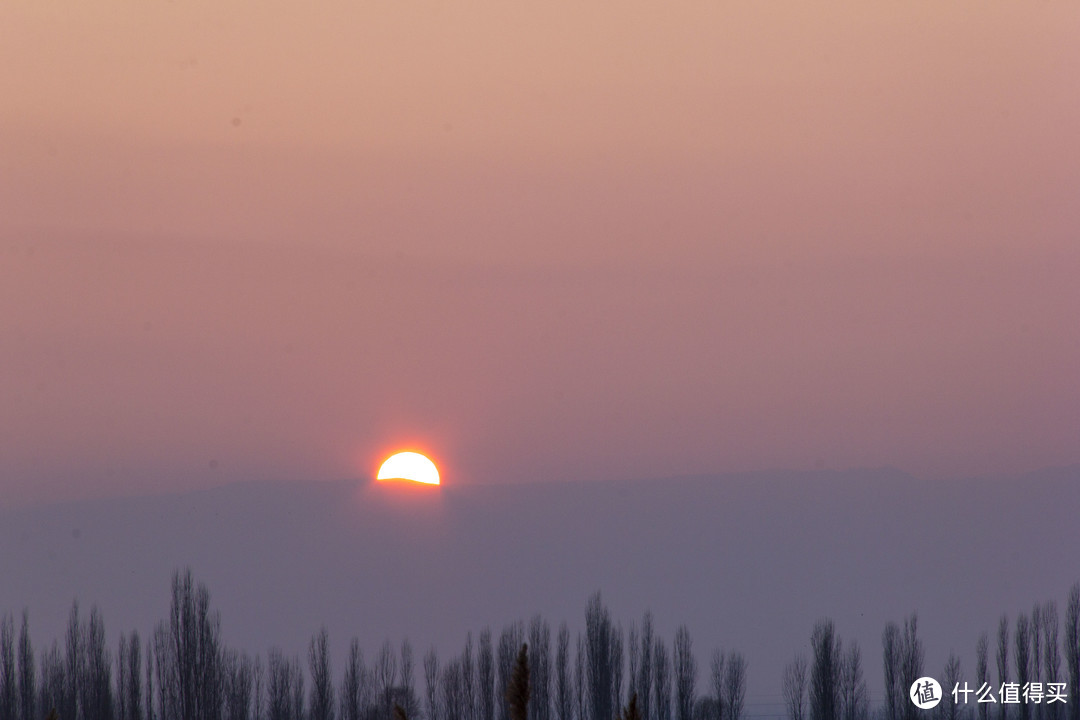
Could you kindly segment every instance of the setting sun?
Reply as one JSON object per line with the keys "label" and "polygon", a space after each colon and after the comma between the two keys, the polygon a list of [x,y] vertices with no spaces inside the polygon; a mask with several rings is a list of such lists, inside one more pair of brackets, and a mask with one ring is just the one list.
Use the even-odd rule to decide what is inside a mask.
{"label": "setting sun", "polygon": [[401,452],[393,455],[383,462],[377,474],[377,480],[407,480],[425,484],[440,485],[440,479],[438,471],[434,463],[428,458],[422,454],[414,452]]}

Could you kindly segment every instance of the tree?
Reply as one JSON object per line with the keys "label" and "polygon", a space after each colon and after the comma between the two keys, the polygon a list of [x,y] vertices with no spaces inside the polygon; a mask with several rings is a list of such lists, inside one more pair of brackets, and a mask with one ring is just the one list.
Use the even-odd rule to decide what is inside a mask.
{"label": "tree", "polygon": [[426,694],[427,712],[427,720],[441,720],[441,714],[439,710],[439,663],[435,647],[431,647],[423,661]]}
{"label": "tree", "polygon": [[963,681],[960,662],[956,655],[951,653],[945,666],[943,674],[942,698],[938,706],[938,719],[943,720],[958,720],[959,714],[958,705],[951,691]]}
{"label": "tree", "polygon": [[551,687],[550,656],[550,626],[541,616],[537,615],[530,621],[529,636],[530,691],[529,720],[551,720],[550,691]]}
{"label": "tree", "polygon": [[397,676],[397,665],[395,655],[389,640],[386,640],[381,648],[374,667],[376,692],[380,709],[379,720],[390,720],[392,711],[393,699],[393,690],[396,684]]}
{"label": "tree", "polygon": [[510,682],[506,689],[506,696],[510,714],[510,720],[528,720],[528,706],[530,698],[530,674],[528,650],[528,644],[522,644],[516,660]]}
{"label": "tree", "polygon": [[809,697],[810,701],[810,720],[838,720],[838,682],[840,667],[840,642],[836,637],[833,622],[827,619],[818,622],[815,626],[811,639],[813,658],[810,675]]}
{"label": "tree", "polygon": [[611,669],[612,651],[612,629],[610,615],[603,603],[599,591],[589,598],[586,612],[587,673],[589,690],[589,707],[591,720],[607,720],[613,717],[612,694],[612,673]]}
{"label": "tree", "polygon": [[129,639],[122,634],[119,643],[117,661],[117,678],[116,697],[119,720],[142,720],[142,670],[140,641],[138,633],[133,631]]}
{"label": "tree", "polygon": [[[400,654],[401,679],[400,686],[401,703],[406,716],[411,719],[416,720],[420,714],[420,704],[415,689],[413,677],[414,667],[412,645],[406,637],[402,643]],[[475,702],[473,692],[471,653],[471,634],[466,652],[469,659],[469,670],[467,675],[463,673],[467,693],[466,698],[468,712],[475,714]]]}
{"label": "tree", "polygon": [[19,639],[18,656],[18,678],[19,714],[20,720],[35,720],[36,716],[36,692],[35,663],[29,631],[28,610],[24,609]]}
{"label": "tree", "polygon": [[637,685],[639,696],[639,706],[642,720],[653,720],[653,708],[650,699],[652,689],[653,643],[652,616],[650,611],[646,611],[643,616],[641,627],[641,643],[639,676]]}
{"label": "tree", "polygon": [[371,699],[362,697],[365,670],[362,650],[358,638],[353,637],[351,641],[348,655],[339,693],[340,716],[341,720],[362,720],[364,710],[369,703]]}
{"label": "tree", "polygon": [[841,657],[839,691],[839,714],[842,720],[865,720],[869,717],[868,694],[861,664],[861,652],[857,644],[853,643]]}
{"label": "tree", "polygon": [[514,623],[503,628],[499,640],[497,652],[497,675],[496,684],[500,691],[498,695],[498,720],[509,720],[509,706],[504,692],[510,681],[512,676],[517,649],[524,641],[524,629],[521,623]]}
{"label": "tree", "polygon": [[463,711],[465,720],[476,720],[476,685],[472,635],[470,631],[467,635],[466,642],[461,658],[463,701]]}
{"label": "tree", "polygon": [[[1030,681],[1031,663],[1031,636],[1029,620],[1024,613],[1020,613],[1017,618],[1015,635],[1014,654],[1017,676],[1017,681],[1021,688],[1025,688]],[[1026,702],[1022,702],[1019,709],[1020,713],[1020,720],[1029,720],[1030,714],[1030,705]]]}
{"label": "tree", "polygon": [[655,720],[672,720],[672,698],[671,661],[666,647],[662,639],[657,638],[654,643],[653,675],[654,681]]}
{"label": "tree", "polygon": [[447,664],[442,674],[440,685],[442,692],[440,707],[444,720],[463,720],[464,714],[464,699],[463,676],[460,657],[451,661]]}
{"label": "tree", "polygon": [[64,706],[66,689],[64,663],[61,656],[58,644],[54,641],[53,646],[42,654],[40,661],[39,712],[43,715]]}
{"label": "tree", "polygon": [[300,720],[303,716],[303,678],[298,659],[289,660],[276,648],[272,648],[268,656],[267,679],[267,720]]}
{"label": "tree", "polygon": [[576,638],[576,647],[574,671],[574,682],[575,716],[579,720],[587,720],[586,689],[586,656],[587,652],[583,636],[579,632]]}
{"label": "tree", "polygon": [[904,709],[903,716],[908,720],[917,720],[919,710],[915,704],[905,700],[908,690],[917,679],[923,675],[924,652],[922,644],[918,637],[917,630],[917,615],[913,612],[910,617],[905,620],[901,645],[901,680],[900,691],[906,696],[901,702]]}
{"label": "tree", "polygon": [[85,659],[83,664],[86,673],[85,680],[81,685],[82,694],[81,705],[86,718],[93,720],[112,720],[114,710],[114,700],[112,692],[111,658],[106,645],[104,621],[98,607],[92,606],[84,643]]}
{"label": "tree", "polygon": [[674,640],[674,664],[676,703],[676,720],[693,720],[693,709],[696,696],[695,686],[697,673],[696,662],[692,650],[692,643],[688,629],[685,625],[681,625],[676,632]]}
{"label": "tree", "polygon": [[[1054,601],[1049,601],[1043,606],[1042,621],[1044,636],[1043,644],[1044,660],[1043,666],[1046,683],[1055,683],[1060,681],[1060,662],[1058,613]],[[1060,709],[1057,702],[1044,708],[1047,720],[1060,720]]]}
{"label": "tree", "polygon": [[628,631],[627,640],[627,646],[628,666],[627,670],[628,704],[630,699],[634,699],[634,711],[640,715],[640,711],[637,706],[636,700],[638,679],[639,678],[640,650],[636,628],[634,623],[631,623]]}
{"label": "tree", "polygon": [[[988,668],[988,650],[989,640],[988,635],[985,631],[980,637],[977,643],[976,650],[976,682],[978,689],[989,683]],[[978,720],[988,720],[988,703],[977,703],[979,717]]]}
{"label": "tree", "polygon": [[725,686],[725,678],[724,673],[726,662],[725,656],[720,649],[716,649],[712,655],[710,669],[711,688],[713,693],[713,697],[716,704],[714,709],[713,720],[724,720],[728,717],[724,706]]}
{"label": "tree", "polygon": [[0,720],[16,720],[18,711],[18,696],[16,658],[13,620],[11,614],[6,614],[0,620]]}
{"label": "tree", "polygon": [[782,691],[787,712],[788,720],[805,720],[806,713],[807,662],[805,656],[799,654],[785,667]]}
{"label": "tree", "polygon": [[[1042,663],[1042,628],[1043,622],[1042,607],[1039,603],[1033,607],[1031,615],[1030,630],[1031,643],[1030,674],[1030,680],[1041,684],[1043,680]],[[1037,703],[1034,709],[1035,720],[1043,720],[1043,703]]]}
{"label": "tree", "polygon": [[480,633],[477,663],[479,720],[494,720],[495,712],[494,679],[495,675],[492,635],[490,628],[486,628]]}
{"label": "tree", "polygon": [[746,688],[746,670],[747,664],[742,654],[737,652],[731,652],[728,657],[726,664],[723,699],[718,699],[719,706],[723,708],[727,720],[741,720],[744,705]]}
{"label": "tree", "polygon": [[203,584],[196,586],[189,568],[182,575],[178,572],[174,574],[172,585],[172,599],[168,625],[161,623],[155,633],[155,657],[158,669],[159,702],[162,720],[219,720],[222,706],[220,619],[217,613],[211,610],[209,592]]}
{"label": "tree", "polygon": [[1065,628],[1064,651],[1068,675],[1067,681],[1068,691],[1068,713],[1070,720],[1080,720],[1080,581],[1072,586],[1069,595],[1065,618]]}
{"label": "tree", "polygon": [[569,631],[565,622],[560,625],[556,641],[554,703],[554,720],[573,720],[573,685],[569,662]]}
{"label": "tree", "polygon": [[81,685],[84,673],[83,627],[80,621],[78,604],[77,600],[72,603],[66,636],[65,659],[66,669],[64,675],[65,685],[62,706],[59,711],[60,717],[76,719],[81,717],[79,702],[82,694]]}
{"label": "tree", "polygon": [[226,720],[251,720],[253,683],[253,668],[251,658],[234,650],[228,650],[223,652],[222,664],[224,688],[224,716]]}
{"label": "tree", "polygon": [[611,675],[611,707],[617,711],[622,707],[623,654],[623,645],[621,624],[616,624],[612,629],[610,644],[611,654],[609,664]]}
{"label": "tree", "polygon": [[885,720],[900,720],[902,704],[906,694],[905,689],[901,686],[902,648],[902,640],[899,626],[894,622],[889,622],[886,626],[882,636],[885,697]]}
{"label": "tree", "polygon": [[309,699],[309,720],[334,720],[334,706],[333,685],[330,664],[327,629],[323,627],[310,641],[308,655],[311,680],[311,691]]}
{"label": "tree", "polygon": [[[1008,681],[1009,633],[1009,625],[1007,615],[1003,615],[1000,619],[998,632],[997,661],[998,683],[1000,687]],[[1007,709],[1004,703],[999,703],[998,708],[998,716],[1000,720],[1006,720],[1007,716]]]}

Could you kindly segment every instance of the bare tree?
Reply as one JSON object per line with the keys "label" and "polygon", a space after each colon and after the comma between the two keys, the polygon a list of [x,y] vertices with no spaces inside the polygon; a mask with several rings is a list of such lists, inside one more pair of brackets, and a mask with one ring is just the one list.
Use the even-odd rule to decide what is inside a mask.
{"label": "bare tree", "polygon": [[576,647],[574,671],[574,691],[575,717],[579,720],[587,720],[586,687],[587,683],[585,666],[587,651],[584,637],[579,633],[576,638]]}
{"label": "bare tree", "polygon": [[[1009,673],[1008,669],[1009,645],[1009,624],[1007,615],[1003,615],[999,622],[997,652],[997,663],[998,681],[999,687],[1005,684],[1008,680]],[[999,720],[1006,720],[1007,716],[1007,709],[1004,703],[998,703],[998,714]]]}
{"label": "bare tree", "polygon": [[[1030,630],[1031,643],[1030,682],[1042,683],[1043,679],[1042,666],[1042,648],[1043,622],[1042,607],[1039,603],[1033,607],[1031,615]],[[1043,720],[1043,703],[1035,704],[1034,713],[1035,720]]]}
{"label": "bare tree", "polygon": [[621,706],[623,671],[623,645],[621,624],[616,624],[612,630],[610,644],[611,655],[609,664],[611,673],[611,707],[617,712]]}
{"label": "bare tree", "polygon": [[672,720],[672,692],[671,661],[666,646],[661,638],[657,638],[654,642],[653,676],[654,682],[655,720]]}
{"label": "bare tree", "polygon": [[799,654],[785,668],[782,691],[787,711],[788,720],[806,720],[807,664],[805,656]]}
{"label": "bare tree", "polygon": [[832,620],[824,619],[816,624],[811,637],[813,660],[810,672],[809,698],[810,702],[810,720],[838,720],[839,700],[838,683],[841,659],[840,641],[836,636]]}
{"label": "bare tree", "polygon": [[1080,720],[1080,581],[1072,586],[1069,594],[1067,607],[1065,616],[1064,651],[1068,675],[1067,681],[1068,691],[1068,712],[1070,720]]}
{"label": "bare tree", "polygon": [[[1025,688],[1030,681],[1031,659],[1031,639],[1030,624],[1028,618],[1024,613],[1020,613],[1017,618],[1014,639],[1014,657],[1017,675],[1017,681],[1021,688]],[[1030,720],[1030,704],[1022,701],[1019,708],[1020,720]]]}
{"label": "bare tree", "polygon": [[358,638],[354,637],[351,642],[339,694],[340,716],[341,720],[362,720],[362,716],[370,699],[361,697],[365,671],[363,655]]}
{"label": "bare tree", "polygon": [[[988,635],[985,631],[980,637],[977,643],[976,650],[976,678],[977,690],[981,690],[989,682],[988,667],[988,658],[989,640]],[[979,720],[988,720],[988,703],[977,703]]]}
{"label": "bare tree", "polygon": [[528,720],[528,708],[530,697],[530,674],[528,648],[527,644],[522,644],[517,656],[510,682],[506,689],[506,696],[510,714],[510,720]]}
{"label": "bare tree", "polygon": [[652,616],[651,611],[646,611],[643,616],[641,627],[641,647],[639,676],[637,685],[639,695],[638,704],[642,720],[654,720],[651,699],[652,687],[653,649],[653,639]]}
{"label": "bare tree", "polygon": [[587,675],[588,679],[590,716],[592,720],[608,720],[614,716],[614,709],[612,703],[612,671],[611,667],[612,653],[612,627],[610,615],[598,591],[589,600],[586,611]]}
{"label": "bare tree", "polygon": [[81,685],[82,695],[80,703],[86,718],[101,720],[112,720],[114,709],[114,701],[112,689],[111,657],[106,645],[104,621],[99,609],[94,605],[91,611],[84,644],[85,654],[84,668],[86,673],[85,682]]}
{"label": "bare tree", "polygon": [[573,720],[573,685],[569,662],[569,631],[564,621],[560,626],[556,641],[554,701],[554,720]]}
{"label": "bare tree", "polygon": [[168,625],[161,623],[155,633],[155,657],[158,673],[159,703],[162,720],[218,720],[222,707],[220,627],[220,617],[210,609],[208,589],[200,583],[196,588],[190,569],[173,575],[172,600]]}
{"label": "bare tree", "polygon": [[154,689],[153,680],[155,668],[155,658],[153,638],[151,637],[146,644],[145,680],[144,689],[144,698],[145,714],[146,720],[155,720],[154,705]]}
{"label": "bare tree", "polygon": [[427,720],[441,720],[441,713],[439,709],[439,665],[436,648],[432,646],[425,656],[423,662],[425,682]]}
{"label": "bare tree", "polygon": [[138,633],[133,631],[129,639],[122,634],[120,638],[117,660],[117,683],[116,692],[118,715],[119,720],[142,720],[142,684],[141,651]]}
{"label": "bare tree", "polygon": [[839,713],[842,720],[866,720],[869,715],[868,703],[869,699],[861,663],[861,652],[857,644],[853,643],[846,652],[842,654],[840,670],[839,695],[840,701]]}
{"label": "bare tree", "polygon": [[472,633],[468,632],[466,642],[461,658],[463,701],[463,711],[465,720],[476,720],[477,705],[476,696],[476,685]]}
{"label": "bare tree", "polygon": [[635,714],[640,715],[640,710],[637,703],[636,697],[638,691],[640,648],[635,624],[631,623],[628,631],[627,640],[627,648],[628,666],[627,670],[628,702],[627,709],[631,700],[633,700]]}
{"label": "bare tree", "polygon": [[530,702],[529,707],[529,720],[551,720],[550,628],[546,620],[537,614],[530,623],[529,632]]}
{"label": "bare tree", "polygon": [[726,664],[723,699],[718,699],[718,704],[725,709],[726,720],[741,720],[744,705],[746,688],[746,669],[747,665],[745,659],[741,653],[731,652],[728,657]]}
{"label": "bare tree", "polygon": [[264,720],[264,669],[262,661],[260,657],[256,655],[253,665],[253,691],[252,714],[252,720]]}
{"label": "bare tree", "polygon": [[223,673],[225,704],[225,711],[224,716],[226,720],[251,720],[252,712],[253,676],[253,664],[251,658],[234,650],[226,650],[223,654],[222,668]]}
{"label": "bare tree", "polygon": [[64,704],[65,691],[64,664],[57,644],[55,640],[51,648],[42,653],[40,661],[40,679],[38,705],[40,716],[48,714]]}
{"label": "bare tree", "polygon": [[[400,653],[400,673],[401,677],[399,689],[400,695],[400,703],[407,718],[411,720],[418,720],[421,713],[419,700],[415,689],[413,651],[409,639],[405,638],[402,642]],[[472,667],[471,634],[467,650],[467,655],[469,659],[468,673],[463,672],[463,677],[466,687],[466,704],[468,713],[475,715],[475,699]]]}
{"label": "bare tree", "polygon": [[20,720],[34,720],[36,714],[35,709],[36,697],[35,663],[29,630],[28,610],[24,609],[19,639],[18,656],[18,678],[19,714]]}
{"label": "bare tree", "polygon": [[[1060,662],[1058,613],[1054,601],[1048,601],[1044,606],[1042,614],[1042,622],[1044,634],[1043,646],[1044,658],[1043,664],[1046,683],[1055,683],[1060,682]],[[1045,712],[1047,720],[1060,720],[1060,712],[1059,703],[1047,704]]]}
{"label": "bare tree", "polygon": [[327,629],[323,627],[310,641],[308,655],[311,689],[309,700],[309,720],[334,720],[334,701],[333,684],[330,664],[329,645]]}
{"label": "bare tree", "polygon": [[963,679],[959,657],[951,652],[944,668],[942,679],[942,698],[937,708],[937,720],[959,720],[960,709],[952,693],[953,689],[959,686]]}
{"label": "bare tree", "polygon": [[524,629],[522,623],[514,623],[505,627],[500,634],[497,651],[496,686],[499,690],[496,698],[498,706],[498,720],[509,720],[509,707],[505,694],[505,689],[509,684],[513,671],[517,650],[524,641]]}
{"label": "bare tree", "polygon": [[267,720],[297,720],[303,716],[303,678],[298,659],[289,660],[284,657],[280,650],[273,648],[268,655],[267,680]]}
{"label": "bare tree", "polygon": [[918,708],[913,703],[905,701],[908,690],[917,679],[923,675],[924,652],[922,644],[918,637],[917,630],[917,615],[913,612],[910,617],[905,619],[901,647],[901,680],[900,691],[904,694],[904,698],[901,702],[905,710],[903,714],[906,720],[917,720]]}
{"label": "bare tree", "polygon": [[18,711],[18,700],[17,673],[14,629],[12,614],[6,614],[0,620],[0,720],[16,720]]}
{"label": "bare tree", "polygon": [[477,660],[479,720],[494,720],[495,714],[495,707],[494,684],[495,672],[492,639],[492,634],[490,628],[485,628],[480,634]]}
{"label": "bare tree", "polygon": [[392,711],[393,699],[393,690],[396,684],[397,676],[397,664],[394,652],[389,640],[386,640],[381,648],[375,664],[375,684],[379,707],[379,720],[390,720]]}
{"label": "bare tree", "polygon": [[464,699],[463,676],[460,657],[450,661],[443,670],[440,681],[440,687],[442,694],[440,705],[440,711],[444,720],[463,720],[464,714]]}
{"label": "bare tree", "polygon": [[64,674],[65,682],[65,688],[62,706],[59,710],[59,715],[63,718],[73,718],[77,720],[82,718],[81,710],[79,705],[82,694],[81,686],[84,674],[84,652],[83,643],[84,629],[80,619],[78,601],[72,603],[66,636],[65,659],[66,670]]}
{"label": "bare tree", "polygon": [[894,622],[889,622],[884,629],[882,637],[885,698],[885,720],[900,720],[902,703],[907,692],[902,687],[901,673],[902,663],[902,640],[899,626]]}
{"label": "bare tree", "polygon": [[712,655],[710,669],[711,688],[715,702],[714,720],[726,720],[727,714],[724,704],[725,689],[724,676],[726,661],[725,657],[721,650],[716,649]]}
{"label": "bare tree", "polygon": [[674,642],[674,673],[676,700],[676,720],[693,720],[693,709],[696,696],[695,687],[697,670],[696,663],[692,650],[692,643],[688,629],[685,625],[681,625],[676,632]]}

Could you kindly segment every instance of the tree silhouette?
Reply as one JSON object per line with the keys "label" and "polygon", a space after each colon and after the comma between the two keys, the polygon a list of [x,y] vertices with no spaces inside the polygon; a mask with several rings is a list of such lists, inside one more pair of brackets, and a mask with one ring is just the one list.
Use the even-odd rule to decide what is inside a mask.
{"label": "tree silhouette", "polygon": [[506,690],[506,697],[510,715],[510,720],[528,720],[528,707],[530,696],[530,672],[528,656],[528,646],[525,642],[518,653],[511,678]]}

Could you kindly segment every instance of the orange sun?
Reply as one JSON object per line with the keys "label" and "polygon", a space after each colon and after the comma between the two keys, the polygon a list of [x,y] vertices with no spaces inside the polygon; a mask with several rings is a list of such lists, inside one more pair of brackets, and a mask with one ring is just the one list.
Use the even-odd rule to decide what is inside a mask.
{"label": "orange sun", "polygon": [[428,458],[422,454],[414,452],[400,452],[391,456],[382,463],[377,475],[377,480],[406,480],[425,484],[440,485],[440,476],[434,463]]}

